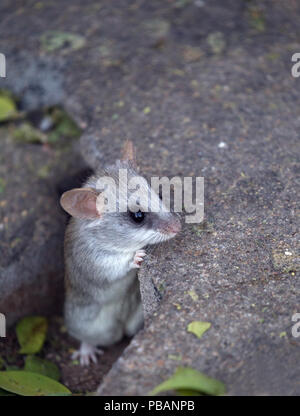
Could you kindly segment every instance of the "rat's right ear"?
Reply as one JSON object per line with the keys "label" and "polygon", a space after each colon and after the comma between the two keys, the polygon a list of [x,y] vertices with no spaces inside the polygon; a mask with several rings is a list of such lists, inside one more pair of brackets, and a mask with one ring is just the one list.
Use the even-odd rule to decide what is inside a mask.
{"label": "rat's right ear", "polygon": [[96,203],[98,195],[96,191],[91,188],[76,188],[66,192],[61,196],[60,203],[63,209],[67,212],[72,216],[76,218],[85,219],[95,219],[101,216],[97,209]]}
{"label": "rat's right ear", "polygon": [[131,140],[126,140],[123,147],[122,154],[122,160],[130,162],[134,168],[137,168],[136,155],[136,150]]}

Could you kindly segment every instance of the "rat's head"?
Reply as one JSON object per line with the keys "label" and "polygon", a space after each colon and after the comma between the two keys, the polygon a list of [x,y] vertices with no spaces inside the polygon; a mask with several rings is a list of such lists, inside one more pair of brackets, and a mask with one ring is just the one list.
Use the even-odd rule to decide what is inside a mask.
{"label": "rat's head", "polygon": [[[141,248],[149,244],[153,244],[167,240],[175,236],[181,229],[180,218],[175,214],[168,211],[159,197],[151,188],[148,182],[136,172],[134,150],[131,142],[125,143],[123,159],[118,161],[112,166],[107,167],[105,171],[90,178],[83,188],[73,189],[63,194],[61,198],[61,205],[70,215],[80,220],[86,229],[94,235],[101,243],[102,247],[110,250],[133,251]],[[108,210],[107,201],[111,202]]]}

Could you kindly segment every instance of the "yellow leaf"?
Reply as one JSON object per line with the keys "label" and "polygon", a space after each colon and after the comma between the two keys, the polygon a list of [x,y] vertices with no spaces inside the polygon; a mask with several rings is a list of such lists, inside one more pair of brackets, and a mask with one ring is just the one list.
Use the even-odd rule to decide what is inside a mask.
{"label": "yellow leaf", "polygon": [[189,323],[187,327],[187,331],[192,333],[198,337],[199,338],[201,338],[204,333],[211,327],[211,323],[207,322],[199,321],[194,321],[190,323]]}

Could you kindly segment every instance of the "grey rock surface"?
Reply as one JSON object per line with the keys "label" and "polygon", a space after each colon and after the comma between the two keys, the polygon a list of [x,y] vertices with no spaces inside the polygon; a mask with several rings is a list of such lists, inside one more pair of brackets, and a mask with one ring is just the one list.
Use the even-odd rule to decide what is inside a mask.
{"label": "grey rock surface", "polygon": [[[83,5],[78,1],[43,2],[42,8],[14,8],[5,0],[1,5],[3,20],[1,26],[0,49],[9,56],[29,56],[33,59],[49,58],[62,76],[63,103],[85,130],[81,140],[81,154],[91,166],[113,161],[118,155],[124,139],[132,139],[136,145],[142,170],[145,175],[205,176],[205,220],[202,224],[186,225],[176,239],[154,251],[141,270],[140,277],[147,318],[145,329],[136,336],[105,378],[99,390],[100,394],[145,394],[171,374],[178,365],[188,365],[225,382],[229,394],[300,394],[299,339],[291,335],[292,315],[299,311],[299,279],[297,206],[299,163],[299,79],[291,77],[291,55],[299,50],[299,5],[295,2],[260,1],[256,2],[214,0],[209,2],[117,2],[88,1]],[[61,45],[52,51],[41,40],[46,31],[66,32],[83,36],[84,44],[80,48]],[[211,322],[211,327],[200,340],[186,330],[188,323],[196,320]],[[157,290],[161,298],[160,307],[156,308]],[[24,38],[17,36],[21,28]]]}
{"label": "grey rock surface", "polygon": [[13,136],[14,129],[2,127],[0,131],[1,148],[0,161],[0,176],[1,180],[0,201],[0,311],[5,314],[8,327],[21,317],[33,314],[51,314],[60,312],[64,293],[63,282],[63,240],[66,217],[59,205],[59,191],[60,181],[64,179],[66,175],[65,168],[70,172],[75,172],[75,167],[70,156],[70,148],[67,152],[57,149],[53,149],[33,144],[17,143]]}

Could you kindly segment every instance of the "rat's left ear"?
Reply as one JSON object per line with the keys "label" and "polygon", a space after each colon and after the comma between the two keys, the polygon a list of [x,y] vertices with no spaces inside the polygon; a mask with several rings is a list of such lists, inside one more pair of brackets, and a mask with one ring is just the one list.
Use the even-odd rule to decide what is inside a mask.
{"label": "rat's left ear", "polygon": [[136,150],[131,140],[126,140],[123,147],[122,156],[122,160],[127,161],[129,161],[132,165],[133,167],[137,168],[136,155]]}
{"label": "rat's left ear", "polygon": [[76,188],[66,192],[61,196],[60,203],[63,209],[67,212],[72,216],[76,218],[85,219],[95,219],[100,217],[101,215],[98,211],[96,201],[97,201],[98,193],[91,188]]}

